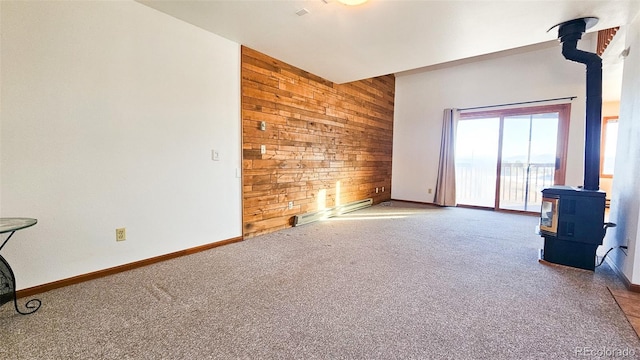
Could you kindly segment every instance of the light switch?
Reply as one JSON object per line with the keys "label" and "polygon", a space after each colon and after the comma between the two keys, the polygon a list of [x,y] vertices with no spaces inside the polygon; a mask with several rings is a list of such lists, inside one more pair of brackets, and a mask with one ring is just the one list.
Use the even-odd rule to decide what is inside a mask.
{"label": "light switch", "polygon": [[213,161],[219,161],[220,159],[220,155],[218,151],[216,150],[212,150],[211,152],[211,156]]}
{"label": "light switch", "polygon": [[266,131],[266,123],[265,121],[261,121],[260,124],[260,130],[262,131]]}
{"label": "light switch", "polygon": [[260,153],[262,154],[266,154],[266,145],[261,145],[260,148]]}

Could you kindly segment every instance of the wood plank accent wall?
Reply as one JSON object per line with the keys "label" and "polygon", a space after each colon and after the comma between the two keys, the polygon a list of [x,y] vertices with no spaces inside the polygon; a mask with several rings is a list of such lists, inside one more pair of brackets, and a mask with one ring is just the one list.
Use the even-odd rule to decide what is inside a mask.
{"label": "wood plank accent wall", "polygon": [[620,27],[615,27],[613,28],[605,29],[598,31],[598,35],[596,51],[597,55],[601,56],[604,52],[616,34]]}
{"label": "wood plank accent wall", "polygon": [[[242,51],[242,70],[243,194],[243,220],[244,236],[249,237],[282,229],[291,226],[295,215],[367,198],[373,198],[375,203],[390,200],[395,77],[390,75],[343,84],[336,84],[243,46]],[[260,130],[260,121],[266,121],[266,131]],[[261,145],[266,145],[266,153],[261,155]],[[288,209],[289,201],[293,201],[293,209]]]}

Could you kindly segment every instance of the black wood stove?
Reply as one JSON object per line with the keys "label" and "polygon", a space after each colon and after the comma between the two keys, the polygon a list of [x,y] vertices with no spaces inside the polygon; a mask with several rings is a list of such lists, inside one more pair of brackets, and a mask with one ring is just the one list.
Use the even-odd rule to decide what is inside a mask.
{"label": "black wood stove", "polygon": [[597,18],[590,17],[571,20],[557,25],[559,39],[562,43],[562,54],[566,59],[586,64],[586,113],[584,187],[556,186],[542,190],[543,196],[540,223],[540,235],[544,237],[544,246],[542,257],[545,261],[590,270],[595,270],[596,248],[602,244],[606,229],[604,220],[605,206],[605,193],[599,189],[600,147],[602,99],[602,60],[598,55],[577,49],[577,44],[585,30],[597,23]]}
{"label": "black wood stove", "polygon": [[542,190],[543,195],[540,225],[540,233],[544,238],[543,260],[550,262],[590,270],[595,270],[596,253],[597,247],[601,245],[605,234],[604,214],[605,206],[605,193],[601,191],[594,191],[562,186],[557,186]]}

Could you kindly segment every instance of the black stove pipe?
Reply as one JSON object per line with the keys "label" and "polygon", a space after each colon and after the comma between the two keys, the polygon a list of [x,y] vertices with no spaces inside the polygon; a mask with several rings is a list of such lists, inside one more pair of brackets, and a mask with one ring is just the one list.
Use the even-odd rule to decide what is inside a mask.
{"label": "black stove pipe", "polygon": [[602,60],[597,54],[583,51],[577,49],[577,43],[581,38],[587,27],[587,21],[595,18],[582,18],[572,20],[559,24],[558,36],[562,44],[562,54],[568,60],[586,64],[586,111],[585,144],[584,189],[596,191],[599,190],[600,158],[601,122],[602,102]]}

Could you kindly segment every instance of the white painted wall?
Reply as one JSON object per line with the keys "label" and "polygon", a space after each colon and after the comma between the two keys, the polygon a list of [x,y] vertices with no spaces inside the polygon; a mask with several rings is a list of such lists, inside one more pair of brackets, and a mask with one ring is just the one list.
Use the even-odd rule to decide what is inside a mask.
{"label": "white painted wall", "polygon": [[[579,96],[572,101],[567,163],[566,185],[582,185],[583,179],[585,96],[585,65],[564,60],[559,43],[554,47],[530,52],[475,62],[419,73],[397,74],[394,122],[394,133],[392,195],[393,199],[432,203],[434,194],[428,194],[428,188],[435,189],[436,184],[443,109],[472,107],[573,96]],[[591,42],[587,39],[580,47],[589,49]]]}
{"label": "white painted wall", "polygon": [[[2,2],[1,99],[2,103],[0,149],[2,205],[1,217],[36,217],[40,223],[16,234],[3,251],[18,277],[18,289],[29,287],[213,242],[241,236],[241,184],[236,172],[241,163],[240,98],[240,50],[239,45],[135,2]],[[114,230],[119,227],[127,227],[127,241],[116,243]],[[221,161],[211,161],[211,149],[219,150]]]}
{"label": "white painted wall", "polygon": [[640,247],[638,243],[638,235],[640,231],[640,98],[640,16],[636,16],[635,20],[627,27],[626,38],[626,47],[630,48],[629,56],[624,60],[624,65],[620,109],[618,142],[616,153],[615,173],[612,188],[612,198],[610,214],[610,220],[618,225],[609,231],[605,240],[605,248],[621,245],[628,245],[628,256],[619,250],[612,251],[608,257],[625,275],[633,284],[640,284]]}

